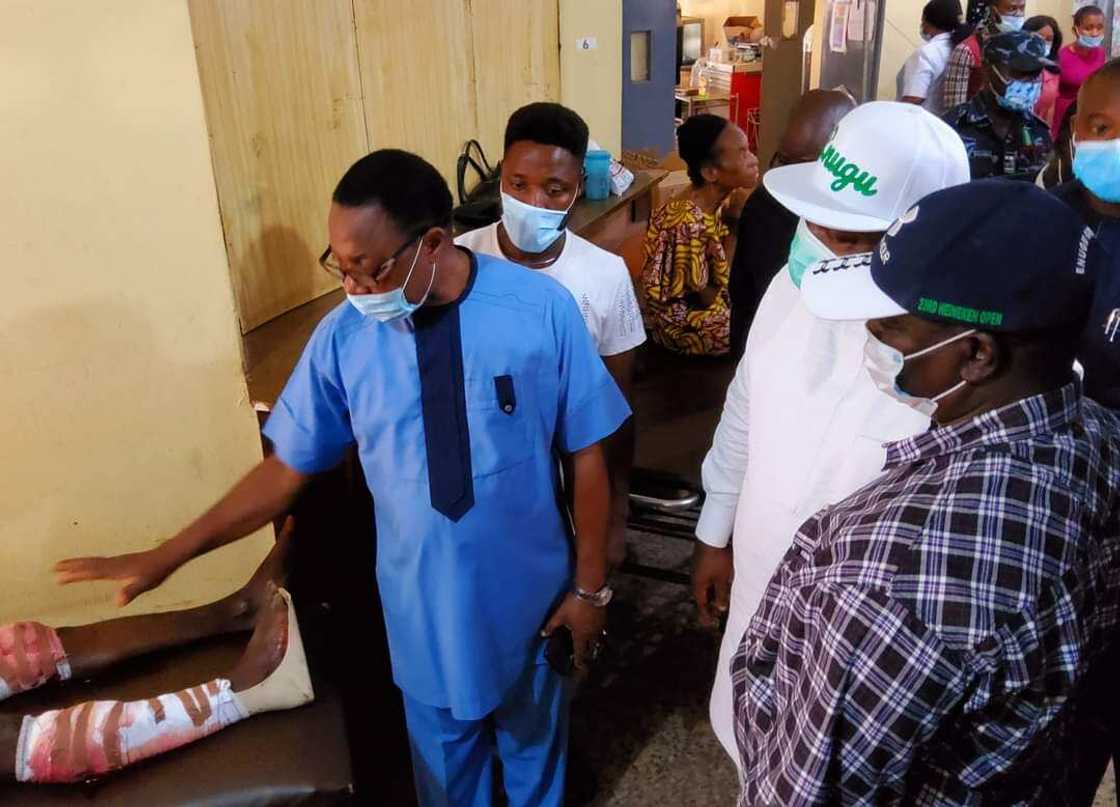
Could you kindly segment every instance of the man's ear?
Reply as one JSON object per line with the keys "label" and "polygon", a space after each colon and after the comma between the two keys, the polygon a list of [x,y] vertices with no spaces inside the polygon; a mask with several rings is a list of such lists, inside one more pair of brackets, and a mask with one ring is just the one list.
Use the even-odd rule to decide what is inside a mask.
{"label": "man's ear", "polygon": [[973,385],[979,385],[988,382],[1004,370],[1008,359],[1007,353],[997,340],[989,333],[979,332],[962,339],[962,344],[968,347],[969,357],[961,370],[961,378]]}
{"label": "man's ear", "polygon": [[422,248],[427,255],[429,255],[431,260],[436,260],[439,253],[449,244],[453,244],[453,240],[448,230],[441,227],[431,227],[422,237]]}

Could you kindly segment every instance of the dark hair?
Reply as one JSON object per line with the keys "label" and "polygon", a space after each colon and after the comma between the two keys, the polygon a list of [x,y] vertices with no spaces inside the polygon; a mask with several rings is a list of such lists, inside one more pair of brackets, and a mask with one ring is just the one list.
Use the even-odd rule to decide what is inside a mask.
{"label": "dark hair", "polygon": [[922,20],[932,26],[943,32],[955,32],[961,25],[962,11],[959,0],[930,0],[924,7],[922,13]]}
{"label": "dark hair", "polygon": [[973,35],[977,26],[965,23],[959,26],[952,34],[950,40],[951,46],[954,48]]}
{"label": "dark hair", "polygon": [[705,183],[702,173],[702,168],[712,160],[715,143],[729,124],[728,119],[712,114],[699,114],[689,117],[677,130],[678,155],[685,161],[688,167],[688,175],[693,184],[698,187]]}
{"label": "dark hair", "polygon": [[1072,168],[1072,125],[1077,113],[1077,99],[1067,109],[1059,123],[1058,135],[1054,143],[1054,149],[1050,158],[1042,173],[1042,182],[1044,189],[1049,190],[1067,181],[1073,177]]}
{"label": "dark hair", "polygon": [[403,234],[418,233],[424,227],[448,227],[451,221],[452,197],[445,180],[433,166],[417,155],[399,149],[383,149],[368,154],[353,164],[341,178],[332,195],[334,203],[347,207],[380,206]]}
{"label": "dark hair", "polygon": [[1074,14],[1073,19],[1075,25],[1081,25],[1086,16],[1097,15],[1104,17],[1104,13],[1100,7],[1093,5],[1081,6]]}
{"label": "dark hair", "polygon": [[[1060,25],[1053,17],[1042,15],[1038,15],[1030,18],[1023,24],[1023,30],[1036,33],[1049,26],[1053,32],[1053,40],[1049,57],[1056,60],[1058,54],[1062,47],[1063,41],[1063,37]],[[1058,71],[1058,68],[1047,68],[1053,72]]]}
{"label": "dark hair", "polygon": [[1085,80],[1085,84],[1095,83],[1100,80],[1120,81],[1120,58],[1115,58],[1108,61]]}
{"label": "dark hair", "polygon": [[548,102],[539,102],[524,106],[515,111],[508,120],[504,140],[504,150],[508,150],[514,142],[526,141],[563,148],[574,156],[582,164],[588,148],[589,132],[588,126],[576,112],[562,105]]}

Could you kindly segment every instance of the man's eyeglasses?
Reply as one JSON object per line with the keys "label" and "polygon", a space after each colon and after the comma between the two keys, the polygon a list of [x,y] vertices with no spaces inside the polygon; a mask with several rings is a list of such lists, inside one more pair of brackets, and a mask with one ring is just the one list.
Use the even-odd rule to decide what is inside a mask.
{"label": "man's eyeglasses", "polygon": [[386,276],[402,253],[426,233],[430,227],[418,228],[398,249],[371,274],[363,271],[346,271],[333,253],[329,244],[317,261],[322,269],[341,281],[348,276],[359,285],[368,286],[376,284]]}

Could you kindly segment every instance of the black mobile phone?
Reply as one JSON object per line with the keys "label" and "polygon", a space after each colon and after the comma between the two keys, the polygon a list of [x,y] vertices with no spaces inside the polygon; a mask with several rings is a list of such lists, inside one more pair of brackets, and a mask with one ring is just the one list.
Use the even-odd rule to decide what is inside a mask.
{"label": "black mobile phone", "polygon": [[553,669],[562,676],[570,676],[574,667],[574,644],[570,629],[565,626],[555,628],[548,638],[545,650],[545,658]]}

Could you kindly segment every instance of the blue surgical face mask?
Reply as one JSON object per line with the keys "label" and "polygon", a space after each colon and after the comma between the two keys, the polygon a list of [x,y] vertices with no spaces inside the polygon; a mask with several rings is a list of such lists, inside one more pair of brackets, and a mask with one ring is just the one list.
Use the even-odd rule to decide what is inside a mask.
{"label": "blue surgical face mask", "polygon": [[415,269],[420,252],[419,246],[402,286],[388,292],[357,295],[347,294],[348,300],[362,315],[372,317],[382,322],[389,322],[409,317],[424,304],[430,294],[434,281],[436,267],[433,262],[431,278],[426,291],[419,301],[413,303],[408,301],[404,292]]}
{"label": "blue surgical face mask", "polygon": [[1073,170],[1076,177],[1094,196],[1108,203],[1120,203],[1120,139],[1099,141],[1074,142]]}
{"label": "blue surgical face mask", "polygon": [[1097,48],[1102,46],[1104,39],[1103,35],[1097,36],[1082,35],[1078,35],[1078,43],[1084,47],[1089,48]]}
{"label": "blue surgical face mask", "polygon": [[839,257],[812,233],[805,220],[801,219],[798,224],[795,234],[791,242],[789,258],[787,264],[792,282],[799,288],[805,272],[809,266],[817,262]]}
{"label": "blue surgical face mask", "polygon": [[553,210],[531,206],[502,191],[502,223],[507,234],[514,245],[520,250],[528,254],[538,254],[547,250],[565,232],[568,214],[575,201],[565,210]]}
{"label": "blue surgical face mask", "polygon": [[1042,86],[1041,76],[1031,79],[1009,79],[993,68],[994,72],[1005,83],[1005,88],[1002,94],[996,92],[996,99],[1000,106],[1010,111],[1025,115],[1032,113],[1041,96]]}
{"label": "blue surgical face mask", "polygon": [[1017,32],[1021,30],[1025,22],[1025,16],[1021,15],[1011,15],[1001,16],[997,25],[1001,33]]}
{"label": "blue surgical face mask", "polygon": [[864,351],[866,368],[873,381],[879,389],[890,397],[932,419],[940,401],[964,387],[968,383],[963,380],[941,393],[930,398],[915,396],[902,390],[897,380],[907,361],[926,355],[973,334],[976,330],[968,330],[921,350],[909,354],[905,354],[878,339],[869,331]]}

